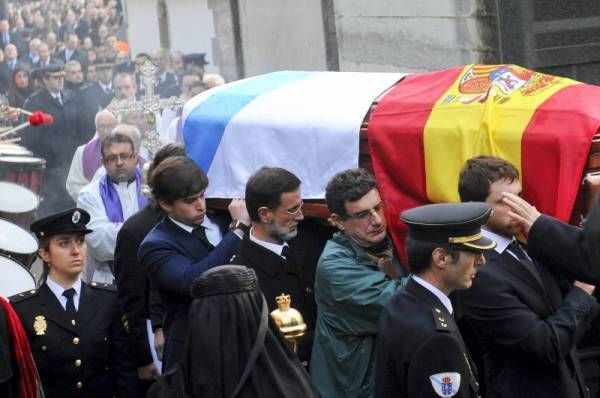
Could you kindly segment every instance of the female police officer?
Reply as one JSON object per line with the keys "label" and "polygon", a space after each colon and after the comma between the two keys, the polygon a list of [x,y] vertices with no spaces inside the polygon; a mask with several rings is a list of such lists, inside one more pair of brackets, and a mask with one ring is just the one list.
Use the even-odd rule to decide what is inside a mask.
{"label": "female police officer", "polygon": [[85,227],[91,216],[83,209],[70,209],[35,221],[30,228],[40,240],[39,255],[44,263],[44,279],[39,289],[19,294],[10,299],[27,333],[45,393],[47,398],[60,397],[87,397],[100,398],[134,396],[131,389],[136,387],[135,371],[126,349],[126,336],[118,310],[116,290],[112,285],[83,283],[80,276],[83,269],[86,252],[85,234],[92,232]]}

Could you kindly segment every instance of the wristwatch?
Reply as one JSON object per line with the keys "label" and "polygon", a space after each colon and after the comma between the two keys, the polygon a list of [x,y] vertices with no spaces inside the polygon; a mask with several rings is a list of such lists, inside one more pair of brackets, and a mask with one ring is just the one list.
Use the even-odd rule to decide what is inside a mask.
{"label": "wristwatch", "polygon": [[236,230],[237,229],[241,230],[243,233],[247,233],[249,230],[249,226],[238,220],[233,219],[229,225],[229,230],[232,231]]}

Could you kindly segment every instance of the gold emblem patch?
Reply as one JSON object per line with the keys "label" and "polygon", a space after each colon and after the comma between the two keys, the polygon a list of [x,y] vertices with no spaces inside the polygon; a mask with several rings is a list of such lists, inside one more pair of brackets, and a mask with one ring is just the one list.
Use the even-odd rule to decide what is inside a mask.
{"label": "gold emblem patch", "polygon": [[33,326],[36,333],[36,335],[40,336],[41,335],[45,335],[45,334],[47,327],[47,323],[44,316],[43,315],[39,315],[35,317],[35,318]]}

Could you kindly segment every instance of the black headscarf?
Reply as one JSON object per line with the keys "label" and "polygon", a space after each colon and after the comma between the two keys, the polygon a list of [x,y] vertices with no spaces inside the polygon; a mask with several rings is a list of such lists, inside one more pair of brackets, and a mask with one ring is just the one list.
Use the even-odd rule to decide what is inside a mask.
{"label": "black headscarf", "polygon": [[[184,355],[176,368],[169,370],[149,392],[147,397],[192,398],[200,397],[215,398],[286,397],[294,398],[319,397],[318,392],[312,385],[306,372],[279,332],[263,307],[264,299],[258,287],[257,279],[253,270],[243,266],[226,265],[214,268],[206,272],[193,283],[192,290],[193,301],[190,308],[190,323]],[[264,342],[259,342],[259,351],[254,364],[250,364],[248,377],[238,386],[248,362],[262,322],[266,323]],[[238,393],[233,395],[237,387]]]}

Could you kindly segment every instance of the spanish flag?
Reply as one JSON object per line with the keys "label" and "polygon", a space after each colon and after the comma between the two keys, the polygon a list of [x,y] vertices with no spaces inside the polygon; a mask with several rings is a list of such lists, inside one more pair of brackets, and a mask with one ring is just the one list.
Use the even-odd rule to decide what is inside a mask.
{"label": "spanish flag", "polygon": [[458,173],[467,159],[480,155],[498,156],[509,161],[519,169],[523,186],[523,196],[542,212],[566,221],[570,218],[593,137],[600,127],[600,87],[581,83],[570,79],[538,73],[515,65],[469,65],[435,72],[407,76],[380,100],[369,121],[368,137],[373,166],[383,198],[390,203],[388,217],[393,240],[398,248],[404,248],[405,228],[399,220],[400,213],[406,209],[433,202],[458,202]]}

